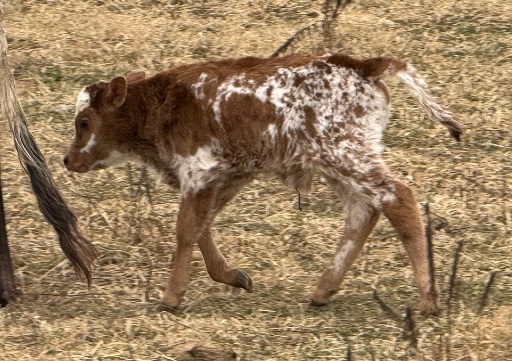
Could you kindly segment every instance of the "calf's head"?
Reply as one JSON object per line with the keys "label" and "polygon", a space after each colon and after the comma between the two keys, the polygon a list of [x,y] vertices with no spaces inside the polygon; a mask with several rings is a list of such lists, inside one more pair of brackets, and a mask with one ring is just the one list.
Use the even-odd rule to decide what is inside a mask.
{"label": "calf's head", "polygon": [[127,93],[127,80],[123,77],[118,77],[108,82],[98,82],[90,85],[81,90],[77,98],[75,121],[75,138],[68,152],[63,161],[67,169],[71,171],[83,173],[91,170],[100,169],[118,162],[122,159],[122,143],[126,135],[123,129],[123,113],[121,109],[125,101]]}

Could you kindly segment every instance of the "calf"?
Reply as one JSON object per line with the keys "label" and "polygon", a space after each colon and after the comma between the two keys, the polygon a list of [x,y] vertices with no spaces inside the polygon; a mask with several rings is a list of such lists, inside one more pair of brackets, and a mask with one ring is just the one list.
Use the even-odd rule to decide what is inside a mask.
{"label": "calf", "polygon": [[445,125],[457,141],[462,133],[461,126],[430,97],[424,82],[413,67],[395,59],[383,57],[360,60],[339,54],[325,56],[293,55],[276,58],[250,57],[179,66],[146,78],[142,75],[115,78],[109,82],[100,81],[84,88],[78,95],[75,120],[76,137],[63,161],[68,170],[78,172],[100,169],[125,160],[138,160],[159,172],[166,183],[180,189],[182,196],[176,226],[177,249],[174,264],[163,300],[164,305],[174,307],[179,305],[187,287],[189,267],[194,245],[198,243],[210,276],[216,281],[252,291],[252,281],[247,273],[231,266],[220,252],[212,238],[210,229],[216,215],[243,187],[261,173],[277,173],[289,187],[302,192],[310,189],[314,172],[321,174],[344,202],[346,214],[345,228],[331,264],[325,270],[311,299],[313,305],[324,305],[338,289],[343,278],[382,213],[388,218],[400,237],[410,259],[420,293],[421,312],[435,315],[438,311],[438,295],[436,285],[430,283],[426,242],[419,210],[411,189],[389,172],[381,156],[381,139],[389,114],[389,92],[381,77],[394,74],[410,88],[430,117]]}

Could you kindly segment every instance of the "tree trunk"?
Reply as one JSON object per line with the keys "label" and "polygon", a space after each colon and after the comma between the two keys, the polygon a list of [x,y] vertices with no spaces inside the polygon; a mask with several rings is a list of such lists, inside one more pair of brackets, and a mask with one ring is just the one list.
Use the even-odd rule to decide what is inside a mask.
{"label": "tree trunk", "polygon": [[15,288],[13,268],[8,244],[3,200],[1,178],[1,163],[0,165],[0,307],[4,307],[8,302],[14,298],[15,294]]}

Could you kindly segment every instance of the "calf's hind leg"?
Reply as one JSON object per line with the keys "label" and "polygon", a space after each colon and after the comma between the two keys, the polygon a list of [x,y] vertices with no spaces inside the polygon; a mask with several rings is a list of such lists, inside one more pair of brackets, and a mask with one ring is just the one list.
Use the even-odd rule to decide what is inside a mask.
{"label": "calf's hind leg", "polygon": [[347,212],[344,231],[338,244],[334,258],[331,264],[324,272],[321,277],[317,287],[311,298],[311,304],[314,306],[322,306],[326,304],[331,296],[337,292],[341,283],[349,268],[353,263],[368,237],[379,219],[380,212],[370,203],[368,199],[361,195],[353,194],[353,190],[345,188],[332,179],[328,179],[329,182],[340,195],[347,198],[344,201]]}
{"label": "calf's hind leg", "polygon": [[427,244],[423,226],[418,205],[415,199],[412,191],[407,185],[400,181],[395,180],[389,182],[385,185],[386,189],[381,201],[383,213],[397,232],[409,257],[419,290],[420,296],[420,311],[426,316],[439,314],[437,285],[435,280],[430,281],[430,271],[427,250]]}
{"label": "calf's hind leg", "polygon": [[386,216],[400,237],[410,261],[420,293],[420,310],[425,316],[438,314],[438,293],[435,279],[431,282],[426,240],[418,206],[411,189],[401,181],[387,179],[378,190],[375,206],[362,196],[354,195],[354,189],[344,189],[331,179],[327,178],[340,195],[346,194],[350,197],[346,202],[347,214],[344,233],[341,239],[332,264],[323,274],[317,287],[311,299],[313,305],[324,305],[337,290],[348,269],[354,261],[361,248],[377,222],[381,212]]}

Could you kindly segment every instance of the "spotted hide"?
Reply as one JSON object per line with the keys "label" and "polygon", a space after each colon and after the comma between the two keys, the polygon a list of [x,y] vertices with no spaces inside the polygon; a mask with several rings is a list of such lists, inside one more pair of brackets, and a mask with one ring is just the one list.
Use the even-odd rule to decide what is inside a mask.
{"label": "spotted hide", "polygon": [[345,228],[331,264],[327,266],[311,298],[313,305],[324,305],[338,289],[344,276],[382,213],[392,224],[402,241],[409,256],[419,289],[421,310],[426,314],[436,314],[438,310],[437,286],[430,279],[423,228],[417,204],[410,188],[390,173],[381,156],[382,149],[381,138],[389,116],[389,91],[381,79],[387,75],[395,75],[408,86],[431,118],[445,125],[455,138],[459,140],[462,130],[452,116],[438,105],[429,93],[424,82],[412,66],[391,58],[382,57],[360,60],[338,54],[327,56],[292,55],[279,58],[260,58],[250,57],[179,66],[146,78],[141,74],[115,78],[109,82],[98,82],[84,88],[78,96],[75,121],[76,137],[63,161],[70,171],[83,172],[102,168],[126,160],[137,160],[154,168],[165,182],[180,189],[182,195],[176,228],[177,248],[174,265],[163,300],[163,305],[175,307],[180,304],[188,283],[188,273],[193,247],[198,244],[203,254],[208,272],[214,280],[252,291],[252,281],[246,272],[232,267],[225,259],[212,239],[210,229],[216,215],[243,187],[259,174],[273,173],[279,175],[287,185],[302,192],[309,190],[315,173],[323,176],[344,202],[346,214]]}

